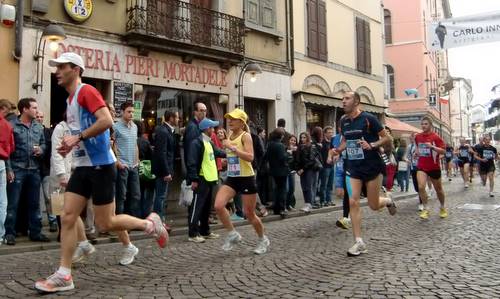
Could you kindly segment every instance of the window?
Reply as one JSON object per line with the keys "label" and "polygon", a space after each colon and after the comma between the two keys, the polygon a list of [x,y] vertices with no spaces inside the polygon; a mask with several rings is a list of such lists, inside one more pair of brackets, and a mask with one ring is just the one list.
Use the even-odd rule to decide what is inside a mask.
{"label": "window", "polygon": [[328,61],[327,50],[326,23],[326,5],[324,1],[320,0],[307,0],[307,17],[308,43],[307,47],[308,51],[307,55],[312,58],[324,61]]}
{"label": "window", "polygon": [[275,0],[246,0],[246,20],[251,23],[269,29],[276,29],[276,5]]}
{"label": "window", "polygon": [[394,68],[390,65],[386,65],[387,79],[387,94],[390,100],[395,98],[395,83]]}
{"label": "window", "polygon": [[385,44],[392,44],[392,24],[391,13],[389,10],[385,9],[384,10],[384,30],[385,40]]}
{"label": "window", "polygon": [[371,58],[370,35],[370,26],[369,22],[362,19],[356,16],[356,29],[357,51],[357,70],[361,72],[367,73],[371,73]]}

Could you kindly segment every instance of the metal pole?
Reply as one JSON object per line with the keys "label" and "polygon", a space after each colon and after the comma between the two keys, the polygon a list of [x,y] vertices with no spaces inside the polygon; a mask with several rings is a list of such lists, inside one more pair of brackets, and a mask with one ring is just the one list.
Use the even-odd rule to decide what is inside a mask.
{"label": "metal pole", "polygon": [[247,66],[252,62],[246,62],[243,66],[240,72],[238,79],[238,107],[236,108],[242,108],[242,103],[241,99],[243,95],[242,96],[243,90],[243,82],[242,80],[245,73]]}
{"label": "metal pole", "polygon": [[460,121],[460,136],[462,139],[463,135],[463,128],[462,113],[461,96],[461,85],[460,81],[458,81],[459,83],[458,89],[459,97],[459,103]]}

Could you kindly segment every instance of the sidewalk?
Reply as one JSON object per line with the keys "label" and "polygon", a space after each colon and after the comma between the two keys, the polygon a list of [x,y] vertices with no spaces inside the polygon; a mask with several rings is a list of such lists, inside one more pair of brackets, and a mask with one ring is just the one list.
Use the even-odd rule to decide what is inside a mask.
{"label": "sidewalk", "polygon": [[[9,246],[4,244],[0,245],[0,255],[3,255],[36,251],[56,249],[60,248],[60,243],[56,241],[57,237],[57,233],[49,233],[48,226],[44,226],[43,232],[53,241],[48,243],[33,242],[24,236],[16,237],[16,246]],[[187,226],[187,209],[179,207],[176,202],[169,202],[167,213],[168,217],[168,223],[172,228],[171,236],[182,235],[187,235],[188,231]],[[311,213],[307,214],[299,210],[304,204],[303,198],[299,187],[296,193],[296,198],[297,202],[296,206],[297,210],[289,213],[287,218],[302,217],[313,214],[333,212],[334,211],[342,211],[342,200],[335,198],[334,200],[335,206],[322,208],[313,210]],[[393,197],[396,201],[414,197],[417,195],[413,190],[409,192],[393,192]],[[102,244],[118,242],[117,236],[113,236],[99,237],[91,242],[94,244]],[[132,241],[150,238],[142,232],[132,231],[130,237]],[[279,215],[271,215],[273,213],[270,210],[270,215],[266,217],[262,218],[263,222],[278,221],[281,219]],[[248,221],[242,220],[235,223],[235,226],[247,225]],[[215,230],[222,229],[222,223],[210,226]],[[361,204],[363,206],[367,205],[366,199],[362,199]]]}

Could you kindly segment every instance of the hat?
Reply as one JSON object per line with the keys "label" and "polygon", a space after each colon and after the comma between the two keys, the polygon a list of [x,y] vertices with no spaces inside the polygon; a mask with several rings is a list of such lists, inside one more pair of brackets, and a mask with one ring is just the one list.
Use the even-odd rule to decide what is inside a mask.
{"label": "hat", "polygon": [[248,117],[246,113],[242,110],[238,108],[237,108],[232,111],[228,113],[226,113],[224,117],[226,118],[230,118],[242,120],[245,123],[247,123]]}
{"label": "hat", "polygon": [[199,124],[199,129],[203,131],[209,128],[213,128],[219,126],[219,121],[214,121],[208,118],[204,118]]}
{"label": "hat", "polygon": [[85,68],[83,60],[81,56],[75,53],[71,52],[66,52],[61,54],[58,58],[54,59],[50,59],[48,63],[50,67],[55,67],[61,64],[70,63],[72,63],[79,67],[83,70],[85,70]]}

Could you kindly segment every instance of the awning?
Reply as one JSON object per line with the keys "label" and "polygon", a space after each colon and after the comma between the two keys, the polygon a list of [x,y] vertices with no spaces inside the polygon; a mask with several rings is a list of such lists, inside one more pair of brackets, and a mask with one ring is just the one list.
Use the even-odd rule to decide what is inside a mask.
{"label": "awning", "polygon": [[385,117],[385,125],[391,129],[391,130],[396,131],[410,133],[419,133],[422,131],[421,130],[415,127],[401,121],[395,118],[387,117]]}
{"label": "awning", "polygon": [[[312,104],[330,107],[334,107],[341,108],[343,107],[341,98],[338,98],[329,96],[321,95],[314,94],[300,91],[294,94],[294,95],[299,97],[301,101]],[[361,110],[369,112],[381,114],[385,112],[386,107],[374,105],[366,103],[361,103]]]}
{"label": "awning", "polygon": [[303,102],[308,103],[325,106],[342,108],[342,103],[341,99],[336,98],[332,97],[324,96],[308,93],[301,93],[303,92],[299,93],[300,97]]}

